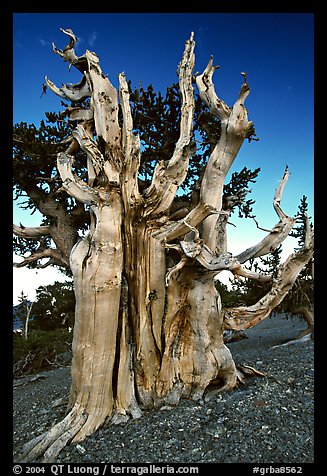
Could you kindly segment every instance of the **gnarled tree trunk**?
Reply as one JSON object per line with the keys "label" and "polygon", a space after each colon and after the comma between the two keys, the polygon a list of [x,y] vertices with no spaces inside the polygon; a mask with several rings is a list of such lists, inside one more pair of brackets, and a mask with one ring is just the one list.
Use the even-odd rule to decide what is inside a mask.
{"label": "gnarled tree trunk", "polygon": [[[187,42],[179,68],[179,81],[182,100],[180,135],[171,160],[157,163],[150,186],[142,192],[137,185],[140,160],[140,138],[134,134],[127,83],[124,74],[119,75],[119,92],[102,73],[97,56],[89,51],[79,58],[74,51],[76,36],[69,30],[61,30],[71,38],[67,48],[54,51],[84,74],[78,85],[64,85],[59,89],[47,78],[48,87],[62,98],[77,101],[90,96],[90,109],[67,108],[66,115],[78,123],[66,152],[58,154],[58,169],[67,193],[90,208],[91,229],[72,249],[70,260],[76,295],[76,311],[73,343],[72,380],[68,413],[65,419],[45,434],[28,443],[23,450],[22,460],[31,461],[43,456],[44,461],[54,461],[61,448],[69,441],[81,441],[106,421],[118,422],[130,417],[140,417],[143,409],[158,407],[164,403],[177,404],[180,398],[202,399],[211,383],[220,390],[233,388],[237,381],[237,370],[230,352],[223,342],[223,329],[245,329],[265,318],[289,290],[301,269],[310,259],[313,249],[311,231],[302,251],[293,255],[282,265],[269,293],[251,308],[222,309],[220,296],[215,287],[213,277],[223,270],[254,279],[268,280],[266,276],[248,272],[242,266],[248,259],[268,253],[278,246],[291,229],[294,219],[286,216],[280,208],[281,194],[288,177],[286,171],[273,201],[280,220],[264,241],[236,257],[227,252],[226,228],[229,212],[222,209],[222,196],[224,180],[244,140],[254,134],[253,124],[248,120],[244,102],[250,91],[245,76],[238,99],[231,109],[215,93],[212,78],[215,68],[210,60],[203,74],[196,77],[197,88],[203,101],[221,122],[221,136],[213,149],[204,173],[199,199],[181,219],[169,215],[178,188],[185,179],[192,150],[192,125],[194,110],[193,86],[194,46],[193,33]],[[74,155],[79,148],[87,155],[88,182],[84,181],[74,172]],[[38,237],[43,230],[32,230]],[[117,116],[120,107],[122,120]]]}

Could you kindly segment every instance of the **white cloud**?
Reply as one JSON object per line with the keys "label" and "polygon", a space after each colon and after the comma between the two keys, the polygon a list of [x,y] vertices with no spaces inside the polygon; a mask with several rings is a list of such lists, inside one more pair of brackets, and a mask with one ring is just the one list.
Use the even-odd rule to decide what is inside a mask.
{"label": "white cloud", "polygon": [[45,47],[46,46],[47,46],[51,45],[50,41],[47,41],[42,38],[38,38],[40,39],[38,40],[41,44],[41,45]]}
{"label": "white cloud", "polygon": [[89,37],[87,42],[90,47],[94,47],[93,46],[97,38],[97,34],[96,32],[92,32],[90,36]]}
{"label": "white cloud", "polygon": [[[31,301],[34,301],[36,294],[36,289],[41,286],[52,284],[56,281],[63,282],[67,281],[69,278],[64,275],[54,268],[49,267],[42,269],[13,268],[13,305],[19,304],[18,298],[23,290],[25,295],[26,294]],[[22,261],[20,260],[22,259],[14,255],[14,262]]]}

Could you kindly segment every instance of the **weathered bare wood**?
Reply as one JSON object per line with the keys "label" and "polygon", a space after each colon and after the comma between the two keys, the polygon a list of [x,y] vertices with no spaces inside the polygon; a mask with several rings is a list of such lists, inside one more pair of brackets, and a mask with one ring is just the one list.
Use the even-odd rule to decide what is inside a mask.
{"label": "weathered bare wood", "polygon": [[122,204],[118,193],[107,205],[91,207],[95,216],[94,227],[86,237],[80,241],[72,251],[71,258],[71,268],[73,273],[76,298],[75,320],[73,341],[72,384],[70,395],[70,406],[78,402],[88,415],[87,421],[74,437],[74,441],[80,441],[97,429],[108,418],[112,415],[114,403],[113,396],[113,377],[120,303],[123,256],[121,229]]}
{"label": "weathered bare wood", "polygon": [[236,385],[236,368],[230,352],[223,342],[221,302],[210,275],[203,276],[194,268],[184,266],[181,270],[173,275],[168,289],[166,318],[164,324],[164,331],[166,342],[160,372],[157,379],[156,386],[159,399],[158,403],[176,404],[182,396],[197,400],[203,397],[209,381],[216,378],[221,381],[220,390],[226,390]]}
{"label": "weathered bare wood", "polygon": [[313,330],[314,326],[314,317],[313,310],[308,309],[308,307],[302,306],[301,306],[294,309],[293,312],[297,314],[301,314],[307,323],[309,328],[312,330]]}
{"label": "weathered bare wood", "polygon": [[72,170],[72,166],[74,159],[72,155],[62,152],[58,154],[57,163],[58,170],[60,174],[61,178],[63,182],[63,188],[73,197],[77,200],[87,205],[98,204],[102,201],[105,202],[109,198],[107,194],[98,190],[94,189],[89,186],[75,174],[74,174]]}
{"label": "weathered bare wood", "polygon": [[93,111],[91,108],[87,109],[82,109],[78,107],[67,107],[65,111],[65,116],[68,116],[68,120],[71,121],[77,121],[88,122],[93,120]]}
{"label": "weathered bare wood", "polygon": [[[263,282],[269,282],[272,278],[262,273],[257,273],[244,269],[238,259],[232,256],[232,254],[225,251],[215,254],[206,246],[201,238],[198,229],[189,224],[186,219],[183,219],[184,225],[192,231],[185,235],[184,239],[179,242],[179,245],[171,245],[167,244],[167,238],[164,239],[164,246],[167,248],[173,248],[179,250],[182,255],[181,261],[173,268],[168,272],[166,279],[166,286],[169,281],[171,275],[183,267],[189,259],[195,259],[206,269],[210,271],[216,271],[229,270],[235,275],[257,280]],[[228,217],[228,212],[221,212],[221,214],[225,213]]]}
{"label": "weathered bare wood", "polygon": [[119,176],[118,172],[114,169],[109,161],[106,161],[103,155],[95,142],[92,137],[92,135],[82,124],[78,124],[76,128],[72,134],[72,137],[75,138],[82,150],[87,154],[88,162],[88,176],[90,184],[92,186],[94,178],[101,175],[101,174],[105,175],[112,185],[119,185]]}
{"label": "weathered bare wood", "polygon": [[[194,152],[192,141],[194,113],[193,78],[195,40],[192,33],[186,43],[178,71],[182,102],[180,134],[171,159],[157,164],[149,188],[139,187],[139,169],[141,161],[140,137],[134,133],[128,84],[124,73],[120,73],[118,91],[102,72],[98,55],[89,51],[79,58],[74,51],[77,38],[71,30],[62,30],[69,38],[69,45],[62,51],[53,46],[54,52],[82,73],[82,80],[76,85],[68,84],[59,88],[46,78],[46,84],[56,95],[75,102],[90,96],[90,108],[68,107],[65,113],[67,119],[78,123],[71,136],[65,140],[67,151],[57,154],[57,166],[63,189],[83,207],[87,205],[90,212],[90,230],[70,248],[70,267],[73,275],[76,301],[71,385],[68,416],[50,430],[27,445],[24,457],[28,462],[43,456],[45,461],[53,461],[60,450],[70,441],[80,442],[107,421],[114,423],[141,416],[143,408],[155,408],[165,403],[176,404],[180,398],[209,399],[208,386],[215,384],[216,392],[233,388],[243,376],[236,367],[229,349],[224,344],[223,329],[247,329],[264,319],[289,291],[302,268],[312,257],[313,243],[309,224],[304,247],[300,252],[292,254],[279,269],[269,292],[255,306],[224,309],[213,279],[221,270],[229,270],[236,275],[267,282],[271,277],[248,271],[242,265],[246,260],[273,251],[288,234],[295,220],[284,213],[280,205],[283,190],[289,175],[287,168],[275,194],[273,204],[280,221],[262,242],[236,257],[228,252],[226,229],[231,210],[222,210],[222,197],[225,178],[244,140],[254,134],[253,123],[249,120],[244,103],[250,91],[245,74],[239,96],[232,108],[217,96],[212,80],[215,67],[211,58],[202,75],[195,77],[201,99],[213,115],[221,121],[220,139],[213,147],[203,176],[199,193],[194,193],[192,203],[177,210],[173,203],[178,188],[186,178],[190,155]],[[66,259],[67,250],[63,244],[57,250],[47,249],[41,242],[44,236],[54,237],[53,225],[35,228],[13,227],[16,235],[41,241],[39,249],[21,265],[48,256],[48,263]],[[82,180],[74,171],[75,155],[81,150],[86,154],[88,179]],[[52,204],[40,198],[38,190],[33,190],[31,196],[39,200],[41,209],[63,223],[60,208],[54,210]],[[243,373],[255,373],[254,369],[243,367]],[[58,229],[56,239],[60,242]]]}
{"label": "weathered bare wood", "polygon": [[313,309],[309,309],[308,307],[304,306],[299,306],[301,307],[296,307],[292,309],[292,313],[302,315],[307,324],[307,328],[299,332],[296,336],[285,343],[271,347],[276,348],[304,342],[310,340],[314,340],[314,314]]}
{"label": "weathered bare wood", "polygon": [[31,440],[23,449],[19,462],[25,463],[33,461],[42,456],[44,462],[53,462],[61,450],[84,423],[86,419],[86,415],[77,403],[64,419],[55,425],[47,432]]}
{"label": "weathered bare wood", "polygon": [[276,278],[274,278],[272,286],[268,293],[254,305],[247,307],[243,306],[235,308],[229,308],[225,309],[224,325],[224,329],[243,330],[254,326],[270,315],[273,309],[280,304],[293,285],[298,275],[305,265],[309,262],[313,255],[313,232],[310,232],[310,236],[302,250],[296,253],[292,253],[284,263],[279,266]]}
{"label": "weathered bare wood", "polygon": [[60,31],[69,36],[70,38],[69,44],[63,49],[65,50],[57,49],[54,43],[52,43],[52,45],[53,51],[64,59],[64,61],[69,62],[71,67],[72,64],[78,60],[78,58],[75,53],[74,48],[77,41],[77,38],[74,33],[70,29],[66,29],[60,28]]}
{"label": "weathered bare wood", "polygon": [[188,233],[190,226],[195,227],[204,221],[204,219],[213,214],[224,214],[227,212],[221,211],[217,211],[216,209],[209,205],[200,201],[198,205],[194,208],[184,217],[179,220],[171,222],[164,226],[157,232],[158,236],[161,235],[162,239],[167,241],[171,241]]}
{"label": "weathered bare wood", "polygon": [[38,251],[36,251],[26,258],[21,262],[14,262],[13,265],[14,267],[19,268],[25,267],[30,264],[41,259],[48,258],[50,258],[50,260],[44,264],[42,264],[36,265],[36,268],[44,268],[50,265],[57,264],[62,265],[60,253],[59,254],[56,250],[49,248],[44,250]]}
{"label": "weathered bare wood", "polygon": [[84,99],[91,96],[91,90],[89,85],[86,80],[86,78],[84,75],[80,83],[74,85],[72,84],[63,84],[61,88],[58,88],[46,75],[45,80],[48,88],[61,98],[76,102]]}
{"label": "weathered bare wood", "polygon": [[125,179],[122,184],[123,195],[126,209],[133,205],[141,200],[141,197],[138,186],[138,171],[139,171],[141,155],[140,150],[140,136],[133,133],[133,123],[129,99],[129,92],[125,74],[121,73],[119,76],[119,91],[120,103],[123,116],[122,144],[123,160],[123,168]]}
{"label": "weathered bare wood", "polygon": [[85,55],[88,63],[88,72],[87,76],[89,80],[92,91],[92,104],[94,112],[94,118],[98,142],[102,138],[106,146],[106,159],[112,160],[119,171],[120,166],[115,155],[119,148],[121,137],[121,133],[118,121],[118,93],[107,77],[103,74],[99,63],[99,59],[96,54],[87,50]]}
{"label": "weathered bare wood", "polygon": [[289,234],[296,220],[296,217],[290,217],[285,214],[281,208],[280,204],[284,188],[289,176],[289,171],[287,165],[284,174],[275,193],[273,202],[274,208],[280,220],[266,237],[257,244],[249,248],[237,256],[238,262],[243,263],[252,258],[259,257],[272,252],[282,243]]}
{"label": "weathered bare wood", "polygon": [[[203,74],[196,77],[196,83],[201,98],[213,114],[221,120],[221,135],[209,158],[201,184],[200,196],[202,201],[207,204],[218,210],[222,210],[222,200],[224,180],[245,138],[249,137],[253,131],[253,123],[248,120],[247,111],[243,103],[251,90],[245,80],[242,86],[237,100],[231,109],[216,95],[212,79],[213,71],[218,68],[213,66],[213,59],[211,58]],[[214,252],[219,251],[221,241],[224,241],[219,234],[219,228],[215,227],[217,220],[216,216],[210,216],[203,221],[203,228],[202,237],[206,245]]]}
{"label": "weathered bare wood", "polygon": [[178,187],[182,184],[186,177],[189,163],[189,158],[194,152],[194,146],[191,142],[193,126],[194,104],[194,98],[192,82],[192,74],[194,66],[194,48],[195,44],[192,33],[189,40],[186,43],[182,59],[178,67],[179,77],[179,85],[182,98],[180,129],[180,135],[175,147],[173,155],[166,165],[160,161],[155,169],[150,187],[145,191],[144,195],[147,200],[155,204],[147,208],[146,215],[153,214],[159,214],[168,211],[176,194]]}
{"label": "weathered bare wood", "polygon": [[226,103],[217,96],[212,80],[213,74],[216,69],[220,68],[220,66],[213,66],[213,57],[212,55],[202,75],[196,75],[196,82],[200,97],[204,103],[208,106],[211,113],[223,122],[227,121],[231,114],[231,110]]}
{"label": "weathered bare wood", "polygon": [[50,235],[51,231],[50,227],[46,225],[45,226],[33,227],[26,227],[22,225],[19,226],[14,224],[13,227],[13,233],[17,236],[30,239],[38,239],[43,236]]}
{"label": "weathered bare wood", "polygon": [[134,418],[139,418],[142,416],[142,412],[137,401],[137,397],[135,393],[135,387],[134,382],[135,376],[133,364],[133,347],[131,331],[128,321],[128,286],[127,281],[125,278],[122,287],[121,304],[122,316],[121,329],[120,350],[117,383],[117,392],[115,410],[117,415],[130,415]]}

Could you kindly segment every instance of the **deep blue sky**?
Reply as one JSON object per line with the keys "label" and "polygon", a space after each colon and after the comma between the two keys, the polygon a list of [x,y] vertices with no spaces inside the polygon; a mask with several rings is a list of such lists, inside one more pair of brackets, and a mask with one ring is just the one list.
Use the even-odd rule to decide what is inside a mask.
{"label": "deep blue sky", "polygon": [[[217,94],[230,106],[235,102],[243,80],[240,72],[246,71],[251,92],[246,102],[250,120],[253,120],[259,141],[244,144],[234,164],[233,171],[239,170],[245,165],[250,168],[262,167],[262,171],[253,189],[252,195],[256,202],[254,210],[262,227],[271,228],[277,221],[272,206],[272,200],[276,186],[284,171],[285,163],[289,165],[291,176],[285,189],[282,205],[286,213],[295,215],[301,196],[307,194],[310,205],[309,214],[313,215],[313,112],[314,15],[310,13],[76,13],[16,13],[14,17],[14,122],[39,123],[46,111],[61,111],[60,99],[50,91],[40,99],[45,74],[59,86],[66,82],[74,83],[80,81],[80,73],[73,69],[69,73],[67,63],[52,52],[52,41],[59,48],[66,46],[68,37],[60,32],[59,27],[71,28],[79,39],[76,49],[78,56],[90,49],[98,54],[103,72],[108,75],[113,84],[117,85],[117,76],[122,70],[136,88],[141,80],[144,87],[152,83],[156,90],[163,90],[177,80],[176,70],[184,48],[184,43],[193,30],[195,35],[195,71],[203,72],[211,54],[215,64],[221,66],[213,78]],[[252,223],[235,228],[230,226],[231,251],[249,245],[250,238],[256,242],[264,236]],[[17,218],[25,224],[37,224],[17,214]],[[233,218],[233,222],[238,224],[238,220]]]}

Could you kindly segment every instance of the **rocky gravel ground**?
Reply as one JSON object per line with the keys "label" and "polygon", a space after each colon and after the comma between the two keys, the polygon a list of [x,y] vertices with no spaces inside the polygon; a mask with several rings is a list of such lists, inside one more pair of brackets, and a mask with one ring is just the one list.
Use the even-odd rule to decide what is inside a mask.
{"label": "rocky gravel ground", "polygon": [[[89,462],[140,463],[312,463],[314,459],[313,423],[314,417],[314,344],[312,340],[291,345],[272,348],[296,336],[298,332],[306,327],[305,323],[297,317],[287,318],[283,315],[275,315],[246,332],[248,338],[228,344],[236,363],[250,365],[263,372],[265,376],[250,378],[245,385],[232,391],[216,395],[208,402],[181,401],[177,407],[167,406],[155,411],[145,412],[142,418],[124,423],[104,427],[79,445],[68,445],[59,455],[56,462],[85,463]],[[70,384],[70,372],[68,366],[14,380],[14,443],[14,462],[22,444],[45,431],[64,417]]]}

